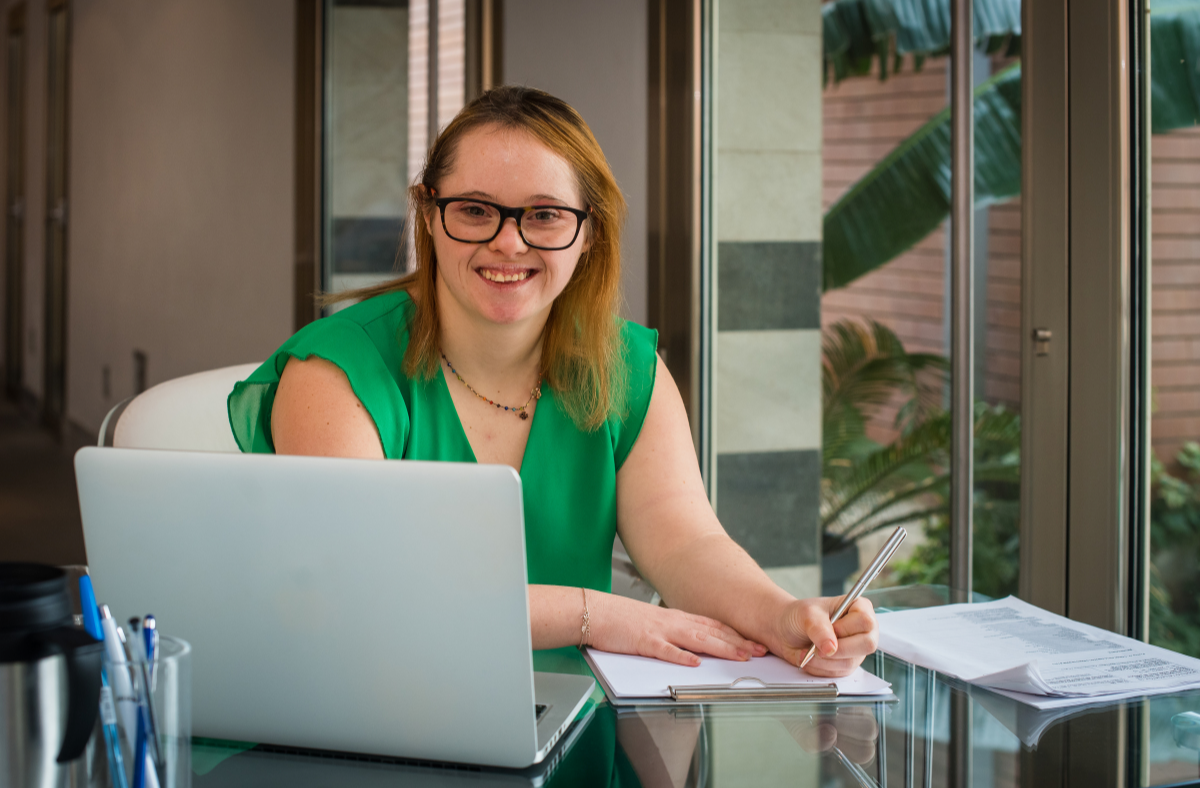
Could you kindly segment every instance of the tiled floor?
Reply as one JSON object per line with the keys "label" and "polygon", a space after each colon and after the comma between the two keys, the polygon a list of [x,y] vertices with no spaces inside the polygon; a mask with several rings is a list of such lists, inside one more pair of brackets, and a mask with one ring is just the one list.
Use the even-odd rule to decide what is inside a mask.
{"label": "tiled floor", "polygon": [[81,564],[86,562],[74,475],[71,448],[60,445],[52,435],[10,401],[0,397],[0,561],[23,560],[55,564]]}

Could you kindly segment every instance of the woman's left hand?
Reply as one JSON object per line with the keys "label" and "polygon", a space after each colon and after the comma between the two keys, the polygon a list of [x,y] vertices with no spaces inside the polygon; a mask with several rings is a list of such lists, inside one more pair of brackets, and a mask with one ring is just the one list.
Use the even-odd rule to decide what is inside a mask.
{"label": "woman's left hand", "polygon": [[830,624],[830,616],[840,602],[842,597],[828,597],[794,601],[784,608],[776,624],[776,635],[772,642],[767,644],[773,652],[799,667],[813,642],[817,644],[816,655],[803,669],[810,674],[822,677],[839,677],[848,675],[858,667],[866,656],[875,652],[878,642],[878,628],[872,604],[865,598],[857,599],[836,623]]}

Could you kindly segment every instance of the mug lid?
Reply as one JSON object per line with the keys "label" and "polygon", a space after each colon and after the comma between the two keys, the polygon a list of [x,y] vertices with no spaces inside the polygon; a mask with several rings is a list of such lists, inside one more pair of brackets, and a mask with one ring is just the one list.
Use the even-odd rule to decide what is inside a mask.
{"label": "mug lid", "polygon": [[26,562],[0,562],[0,639],[69,624],[71,620],[70,604],[67,594],[66,572],[56,567]]}
{"label": "mug lid", "polygon": [[0,562],[0,604],[65,592],[66,588],[66,572],[60,568],[43,564],[24,562]]}

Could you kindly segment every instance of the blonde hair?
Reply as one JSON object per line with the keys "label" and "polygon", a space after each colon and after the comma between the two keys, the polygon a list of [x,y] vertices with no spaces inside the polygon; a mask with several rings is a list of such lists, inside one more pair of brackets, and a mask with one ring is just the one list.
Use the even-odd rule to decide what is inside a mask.
{"label": "blonde hair", "polygon": [[555,391],[567,415],[584,431],[596,430],[611,414],[624,415],[627,384],[617,313],[620,291],[620,236],[627,210],[625,201],[601,149],[583,118],[567,103],[543,91],[524,87],[507,86],[490,90],[466,106],[442,132],[431,147],[420,180],[408,190],[412,206],[416,271],[393,281],[340,294],[331,300],[370,297],[405,289],[413,296],[414,312],[409,325],[409,339],[403,369],[410,378],[431,379],[439,368],[438,307],[435,285],[437,264],[432,235],[422,217],[435,208],[433,196],[438,184],[452,169],[458,144],[467,133],[488,125],[526,132],[570,163],[589,214],[585,230],[590,245],[580,258],[569,283],[553,303],[543,334],[541,370],[546,383]]}

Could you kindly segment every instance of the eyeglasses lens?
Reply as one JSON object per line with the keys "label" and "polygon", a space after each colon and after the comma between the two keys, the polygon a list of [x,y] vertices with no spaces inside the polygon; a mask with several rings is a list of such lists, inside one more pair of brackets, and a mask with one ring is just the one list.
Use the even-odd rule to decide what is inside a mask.
{"label": "eyeglasses lens", "polygon": [[[521,230],[526,242],[532,246],[552,249],[568,247],[572,242],[579,226],[579,218],[571,212],[550,207],[538,207],[524,212],[521,223]],[[461,201],[448,203],[444,208],[445,229],[450,237],[460,241],[479,242],[490,240],[496,233],[501,220],[499,212],[495,207],[484,203]]]}

